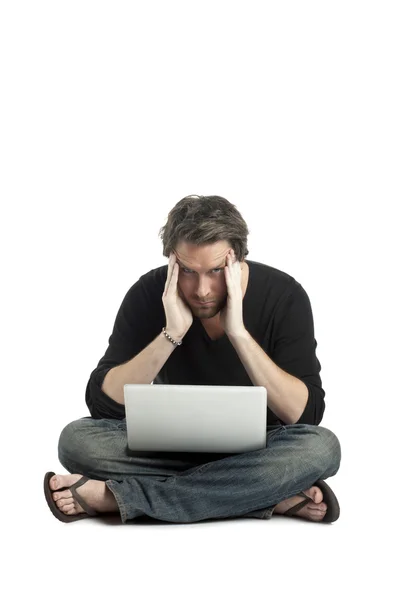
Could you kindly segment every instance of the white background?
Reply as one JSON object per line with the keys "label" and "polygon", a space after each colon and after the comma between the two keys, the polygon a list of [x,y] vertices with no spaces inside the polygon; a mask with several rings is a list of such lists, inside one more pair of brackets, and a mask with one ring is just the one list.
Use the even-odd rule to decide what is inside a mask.
{"label": "white background", "polygon": [[[396,596],[394,551],[388,545],[397,528],[398,430],[398,220],[394,217],[399,199],[399,3],[382,1],[224,2],[219,1],[117,2],[46,2],[2,2],[0,10],[2,297],[2,466],[3,544],[7,559],[2,588],[10,584],[7,599],[29,594],[40,598],[109,597],[172,598],[312,597]],[[343,445],[341,470],[329,482],[341,504],[341,518],[331,526],[278,516],[269,521],[242,519],[206,523],[109,527],[94,519],[63,525],[50,513],[41,490],[45,471],[66,472],[57,459],[57,444],[61,429],[70,421],[89,414],[83,398],[88,377],[105,352],[118,308],[127,290],[143,273],[167,263],[158,234],[171,208],[187,194],[220,194],[236,205],[250,228],[248,257],[290,273],[307,290],[312,306],[326,407],[322,425],[333,430]]]}

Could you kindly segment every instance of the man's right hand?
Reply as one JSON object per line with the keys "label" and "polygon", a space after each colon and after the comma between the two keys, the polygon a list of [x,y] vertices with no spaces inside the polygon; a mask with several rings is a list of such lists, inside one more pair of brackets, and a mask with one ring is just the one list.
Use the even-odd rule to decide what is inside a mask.
{"label": "man's right hand", "polygon": [[178,292],[178,283],[179,266],[176,260],[176,255],[172,252],[169,258],[167,277],[162,298],[166,317],[166,330],[169,335],[177,341],[181,341],[184,336],[192,324],[193,320],[193,315],[189,307],[183,301]]}

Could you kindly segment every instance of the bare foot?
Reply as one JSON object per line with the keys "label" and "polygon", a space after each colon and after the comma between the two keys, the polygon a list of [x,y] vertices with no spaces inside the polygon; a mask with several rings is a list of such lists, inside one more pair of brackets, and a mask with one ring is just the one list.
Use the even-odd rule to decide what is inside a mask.
{"label": "bare foot", "polygon": [[[119,511],[116,499],[104,482],[96,480],[88,480],[81,486],[77,488],[77,492],[88,505],[98,512],[112,512]],[[67,515],[74,515],[79,513],[86,512],[74,498],[70,490],[65,490],[56,492],[52,494],[53,498],[56,502],[57,507]],[[57,474],[50,479],[49,484],[51,490],[55,490],[72,485],[81,479],[82,475],[76,474],[59,475]]]}
{"label": "bare foot", "polygon": [[[310,520],[317,521],[321,521],[325,515],[327,510],[327,506],[323,501],[323,495],[321,490],[317,486],[313,486],[303,492],[308,496],[312,498],[312,501],[307,504],[296,513],[295,514],[296,516],[303,517]],[[274,509],[273,513],[282,514],[286,511],[306,499],[301,496],[296,495],[279,503]]]}

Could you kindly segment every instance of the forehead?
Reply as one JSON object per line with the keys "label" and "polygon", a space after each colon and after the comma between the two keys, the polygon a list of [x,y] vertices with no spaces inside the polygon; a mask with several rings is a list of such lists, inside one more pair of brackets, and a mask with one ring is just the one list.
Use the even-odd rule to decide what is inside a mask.
{"label": "forehead", "polygon": [[228,242],[223,241],[212,244],[200,246],[191,244],[186,242],[182,242],[177,245],[174,250],[178,263],[193,270],[206,270],[214,268],[220,264],[225,264],[226,259],[230,246]]}

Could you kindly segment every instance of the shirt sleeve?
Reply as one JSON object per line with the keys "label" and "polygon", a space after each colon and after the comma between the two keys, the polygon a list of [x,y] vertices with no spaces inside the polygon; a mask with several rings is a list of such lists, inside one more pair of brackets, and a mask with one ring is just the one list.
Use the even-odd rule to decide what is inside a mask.
{"label": "shirt sleeve", "polygon": [[116,317],[106,352],[90,375],[86,388],[85,399],[91,415],[94,419],[107,418],[121,419],[125,418],[125,406],[115,401],[101,389],[106,374],[111,368],[129,361],[151,343],[164,325],[160,311],[162,307],[162,292],[159,299],[155,298],[142,276],[127,292],[121,304]]}
{"label": "shirt sleeve", "polygon": [[274,340],[271,358],[280,368],[304,382],[308,390],[308,399],[304,411],[296,423],[318,425],[321,421],[325,410],[324,393],[320,376],[321,365],[316,355],[317,342],[314,337],[314,324],[312,310],[308,295],[298,282],[294,281],[291,286],[289,292],[278,305],[274,319]]}

